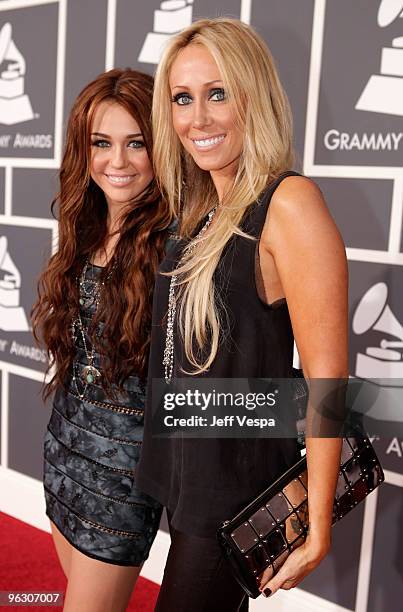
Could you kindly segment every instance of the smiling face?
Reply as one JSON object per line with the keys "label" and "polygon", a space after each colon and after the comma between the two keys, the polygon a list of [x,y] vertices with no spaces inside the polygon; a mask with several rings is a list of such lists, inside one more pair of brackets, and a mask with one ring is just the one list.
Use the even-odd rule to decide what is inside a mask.
{"label": "smiling face", "polygon": [[109,208],[121,208],[139,195],[153,179],[153,171],[139,126],[135,119],[118,103],[105,101],[101,103],[95,111],[91,134],[91,177],[104,193]]}
{"label": "smiling face", "polygon": [[235,125],[235,110],[232,103],[228,101],[221,76],[216,63],[209,51],[203,46],[196,44],[190,44],[179,52],[172,66],[169,79],[172,102],[172,114],[173,126],[183,146],[202,170],[209,171],[217,187],[224,179],[233,178],[236,171],[243,146],[243,132]]}

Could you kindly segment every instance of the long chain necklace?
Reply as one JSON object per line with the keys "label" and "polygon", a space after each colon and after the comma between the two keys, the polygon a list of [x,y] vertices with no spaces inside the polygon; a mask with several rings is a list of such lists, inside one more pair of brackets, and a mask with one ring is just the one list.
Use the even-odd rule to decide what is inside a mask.
{"label": "long chain necklace", "polygon": [[[94,278],[87,279],[87,272],[89,264],[89,259],[87,258],[81,274],[77,279],[79,295],[79,306],[77,316],[72,322],[72,334],[74,344],[80,335],[87,360],[87,364],[79,374],[77,363],[73,360],[73,381],[80,399],[84,398],[88,385],[99,381],[102,377],[101,371],[94,366],[95,352],[95,347],[93,342],[89,352],[86,339],[91,323],[85,328],[81,316],[80,307],[88,308],[93,304],[95,307],[93,317],[95,317],[99,307],[102,292],[105,285],[105,281],[109,279],[113,271],[115,266],[113,266],[105,280],[101,281]],[[85,388],[80,392],[76,381],[81,378]]]}
{"label": "long chain necklace", "polygon": [[[166,385],[171,383],[174,366],[174,327],[176,315],[176,310],[177,302],[175,292],[178,276],[176,275],[172,275],[170,281],[168,300],[167,325],[163,359],[164,373]],[[187,250],[187,253],[192,253],[197,245],[197,241],[206,231],[211,224],[212,221],[217,210],[217,205],[209,213],[206,222],[194,239],[194,244],[190,245]],[[178,263],[179,268],[184,258],[183,254]]]}

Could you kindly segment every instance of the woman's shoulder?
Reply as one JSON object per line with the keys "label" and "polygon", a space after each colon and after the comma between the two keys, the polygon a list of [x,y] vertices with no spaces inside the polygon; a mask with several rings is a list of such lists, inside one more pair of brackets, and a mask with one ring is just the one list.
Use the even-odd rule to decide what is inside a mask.
{"label": "woman's shoulder", "polygon": [[286,227],[297,222],[312,227],[312,223],[331,218],[330,214],[323,195],[317,184],[310,178],[300,175],[292,175],[284,178],[279,184],[272,195],[271,201],[266,220],[266,226],[269,222],[272,224],[279,224]]}
{"label": "woman's shoulder", "polygon": [[316,242],[321,236],[325,237],[337,230],[322,193],[317,184],[310,178],[299,175],[286,177],[278,186],[273,195],[262,233],[262,240],[264,244],[274,246],[276,242],[283,244],[287,243],[291,240],[299,241],[299,237],[312,243]]}
{"label": "woman's shoulder", "polygon": [[302,175],[297,174],[284,177],[279,184],[272,195],[271,204],[271,212],[275,209],[286,214],[298,212],[302,207],[318,207],[325,206],[325,201],[322,192],[316,183],[311,179]]}
{"label": "woman's shoulder", "polygon": [[263,246],[275,257],[285,253],[290,258],[312,251],[316,253],[344,250],[343,242],[339,231],[328,209],[321,191],[315,181],[303,176],[290,176],[283,180],[273,195],[261,237]]}

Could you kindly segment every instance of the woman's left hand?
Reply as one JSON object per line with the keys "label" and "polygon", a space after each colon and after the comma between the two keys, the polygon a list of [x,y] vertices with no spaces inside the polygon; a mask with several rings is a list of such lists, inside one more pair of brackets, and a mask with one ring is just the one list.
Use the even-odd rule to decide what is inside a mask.
{"label": "woman's left hand", "polygon": [[307,540],[305,543],[291,553],[276,575],[268,581],[261,583],[259,587],[264,596],[268,597],[273,594],[279,589],[288,590],[295,587],[314,569],[318,566],[327,553],[330,547],[330,543],[319,547],[314,545]]}

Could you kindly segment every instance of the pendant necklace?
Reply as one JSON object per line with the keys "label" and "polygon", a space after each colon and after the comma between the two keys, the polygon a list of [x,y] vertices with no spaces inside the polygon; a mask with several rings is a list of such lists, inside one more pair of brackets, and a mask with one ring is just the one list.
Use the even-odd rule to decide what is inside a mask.
{"label": "pendant necklace", "polygon": [[[176,275],[172,275],[170,281],[168,299],[167,324],[164,353],[163,356],[164,375],[166,384],[170,384],[172,378],[174,366],[174,327],[176,315],[176,310],[177,302],[175,292],[178,276]],[[197,245],[197,240],[201,238],[211,224],[217,209],[216,205],[208,214],[206,222],[194,239],[194,244],[189,246],[186,253],[192,253]],[[179,268],[184,258],[183,254],[178,263]]]}
{"label": "pendant necklace", "polygon": [[[93,316],[91,317],[95,317],[99,307],[102,291],[105,285],[105,281],[109,279],[115,267],[114,265],[104,281],[100,281],[93,278],[87,279],[87,272],[89,264],[89,259],[87,258],[81,274],[77,279],[79,294],[79,306],[77,316],[72,322],[72,333],[73,341],[75,344],[80,336],[87,360],[87,365],[85,365],[80,374],[77,363],[73,360],[73,381],[80,399],[84,398],[88,385],[99,382],[102,377],[100,370],[94,366],[95,352],[95,348],[93,342],[89,352],[85,335],[89,332],[90,323],[86,328],[81,318],[80,307],[87,309],[95,305]],[[79,378],[85,386],[81,393],[76,382]]]}

